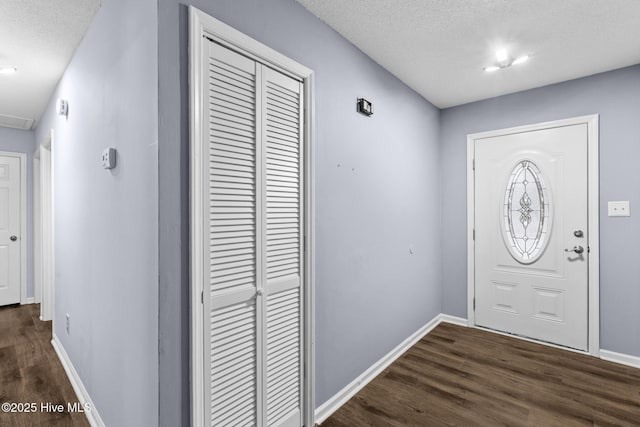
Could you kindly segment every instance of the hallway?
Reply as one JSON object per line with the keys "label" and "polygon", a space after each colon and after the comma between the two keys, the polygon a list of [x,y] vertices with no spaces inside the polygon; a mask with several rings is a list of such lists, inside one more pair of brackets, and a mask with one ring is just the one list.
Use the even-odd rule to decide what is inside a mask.
{"label": "hallway", "polygon": [[[39,304],[0,307],[0,404],[8,403],[35,404],[36,411],[32,413],[16,412],[5,413],[4,404],[0,416],[0,426],[89,426],[84,413],[67,413],[67,403],[77,402],[77,397],[51,344],[51,322],[43,322],[39,320]],[[41,410],[41,404],[63,405],[63,412]]]}

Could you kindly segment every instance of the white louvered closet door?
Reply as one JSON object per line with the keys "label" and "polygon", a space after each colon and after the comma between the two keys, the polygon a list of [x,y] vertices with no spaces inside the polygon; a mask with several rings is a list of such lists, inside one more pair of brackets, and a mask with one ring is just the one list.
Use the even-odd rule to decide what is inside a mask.
{"label": "white louvered closet door", "polygon": [[257,134],[256,63],[214,43],[209,43],[207,62],[208,83],[205,92],[209,136],[208,155],[209,176],[208,185],[208,203],[205,207],[210,241],[206,277],[210,277],[210,286],[205,291],[205,319],[205,367],[208,359],[210,372],[210,387],[205,387],[210,409],[210,426],[252,426],[258,424],[261,407],[259,399],[261,346],[259,333],[261,312],[260,298],[256,298],[260,273],[257,249],[260,245],[259,232],[259,194],[257,183],[260,156]]}
{"label": "white louvered closet door", "polygon": [[209,178],[205,184],[205,211],[209,240],[205,255],[206,275],[210,279],[204,293],[205,366],[210,377],[205,383],[206,420],[210,426],[257,426],[300,427],[302,423],[302,242],[302,192],[301,83],[220,45],[210,41],[203,63],[207,84],[203,90],[208,144],[205,148]]}
{"label": "white louvered closet door", "polygon": [[302,276],[302,246],[303,242],[302,213],[302,126],[301,105],[302,85],[298,81],[265,67],[262,88],[264,108],[263,146],[266,204],[266,217],[264,246],[266,295],[266,338],[264,343],[266,358],[266,411],[268,426],[296,427],[302,426]]}

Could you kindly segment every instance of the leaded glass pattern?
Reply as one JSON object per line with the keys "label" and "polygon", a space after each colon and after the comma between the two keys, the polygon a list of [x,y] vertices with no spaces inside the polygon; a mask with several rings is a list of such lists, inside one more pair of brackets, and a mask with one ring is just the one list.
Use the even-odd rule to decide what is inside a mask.
{"label": "leaded glass pattern", "polygon": [[529,160],[521,160],[514,168],[509,177],[504,196],[503,211],[504,231],[503,235],[505,242],[511,253],[517,261],[527,264],[534,262],[542,253],[548,240],[548,233],[550,229],[551,211],[549,192],[545,186],[541,172],[535,163]]}

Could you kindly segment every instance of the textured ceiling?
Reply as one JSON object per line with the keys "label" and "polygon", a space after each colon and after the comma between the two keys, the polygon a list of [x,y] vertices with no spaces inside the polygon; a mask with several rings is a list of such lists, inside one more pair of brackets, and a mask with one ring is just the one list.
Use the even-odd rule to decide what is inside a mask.
{"label": "textured ceiling", "polygon": [[13,116],[29,119],[38,120],[80,41],[86,32],[93,17],[101,4],[101,0],[0,0],[0,67],[10,66],[17,68],[18,72],[12,75],[0,75],[0,115]]}
{"label": "textured ceiling", "polygon": [[[377,62],[438,107],[444,108],[563,81],[640,63],[640,0],[296,0],[332,27]],[[495,50],[505,48],[515,57],[525,53],[534,55],[527,63],[490,73],[484,72],[482,68],[495,62]]]}

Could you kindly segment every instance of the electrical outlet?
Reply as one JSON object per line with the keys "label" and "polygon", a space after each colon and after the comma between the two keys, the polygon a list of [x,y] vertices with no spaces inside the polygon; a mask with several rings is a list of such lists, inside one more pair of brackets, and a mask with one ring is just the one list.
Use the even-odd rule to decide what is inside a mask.
{"label": "electrical outlet", "polygon": [[629,201],[608,201],[608,216],[612,217],[613,216],[630,216],[630,206]]}
{"label": "electrical outlet", "polygon": [[70,316],[67,312],[66,317],[66,331],[68,335],[70,332]]}

